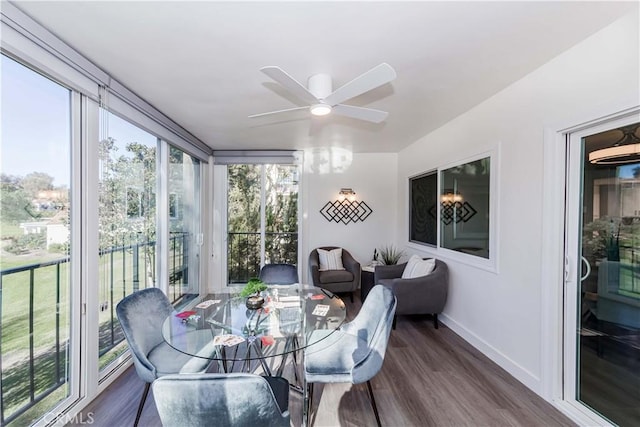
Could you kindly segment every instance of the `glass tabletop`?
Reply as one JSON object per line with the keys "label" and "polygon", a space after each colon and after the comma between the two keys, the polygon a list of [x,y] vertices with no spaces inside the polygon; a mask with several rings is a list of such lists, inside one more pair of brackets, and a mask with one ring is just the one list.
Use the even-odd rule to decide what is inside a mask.
{"label": "glass tabletop", "polygon": [[330,334],[325,334],[321,337],[316,334],[311,339],[311,334],[315,329],[336,330],[344,323],[346,315],[346,309],[342,300],[330,292],[310,285],[294,284],[296,285],[271,286],[261,294],[265,300],[263,307],[256,309],[247,308],[247,299],[236,294],[210,294],[196,300],[193,307],[188,310],[170,315],[163,323],[162,331],[164,339],[172,348],[195,357],[229,361],[244,361],[252,359],[261,359],[287,354],[315,344]]}

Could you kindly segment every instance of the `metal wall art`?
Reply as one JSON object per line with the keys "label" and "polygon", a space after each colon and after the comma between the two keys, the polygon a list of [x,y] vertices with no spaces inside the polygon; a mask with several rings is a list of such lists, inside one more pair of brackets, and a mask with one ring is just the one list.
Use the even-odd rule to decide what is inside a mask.
{"label": "metal wall art", "polygon": [[341,222],[345,224],[352,222],[364,221],[372,212],[372,209],[363,201],[358,201],[355,196],[356,193],[350,188],[342,188],[340,192],[337,200],[327,202],[319,212],[330,222],[335,221],[337,224]]}

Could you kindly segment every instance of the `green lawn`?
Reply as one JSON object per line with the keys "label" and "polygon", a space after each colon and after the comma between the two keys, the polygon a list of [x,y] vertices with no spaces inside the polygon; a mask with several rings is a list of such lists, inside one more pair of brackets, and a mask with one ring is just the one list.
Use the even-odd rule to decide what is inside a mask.
{"label": "green lawn", "polygon": [[[72,288],[69,262],[62,262],[57,265],[36,268],[22,272],[3,275],[2,280],[0,330],[4,413],[5,417],[30,404],[31,395],[30,380],[30,338],[33,338],[35,398],[59,382],[65,383],[68,370],[67,344],[70,334],[70,295]],[[100,256],[98,288],[100,307],[94,308],[99,310],[99,331],[100,369],[104,368],[126,350],[127,346],[115,315],[115,306],[123,298],[133,292],[135,288],[142,289],[153,285],[150,271],[153,271],[153,263],[146,269],[151,254],[146,254],[142,247],[138,255],[138,282],[134,284],[134,263],[132,250],[120,251]],[[42,263],[65,258],[59,254],[42,253],[27,255],[8,255],[4,253],[0,260],[1,269],[5,271],[10,268]],[[49,404],[39,403],[10,425],[27,425],[54,405],[56,401],[52,396],[64,398],[68,386],[64,386],[45,399]],[[56,373],[55,355],[59,354],[60,364]],[[33,319],[33,334],[30,335],[30,318]],[[56,305],[58,292],[60,304]],[[174,268],[170,259],[170,269]],[[61,348],[58,354],[56,345]]]}
{"label": "green lawn", "polygon": [[[2,375],[5,418],[30,402],[29,362],[30,334],[29,320],[32,308],[36,395],[55,385],[60,376],[65,381],[67,357],[65,350],[70,331],[70,308],[69,303],[70,291],[69,262],[63,262],[58,265],[44,267],[3,276],[2,284],[1,306]],[[124,296],[133,292],[133,262],[131,252],[117,252],[110,256],[102,256],[100,281],[106,283],[99,291],[101,301],[106,301],[106,307],[99,313],[100,330],[100,351],[105,352],[124,338],[115,318],[115,306]],[[21,257],[3,257],[3,269],[48,261],[50,257]],[[100,358],[101,369],[127,349],[125,344],[117,346],[115,354],[107,352]],[[55,373],[56,344],[56,331],[59,332],[59,344],[61,348],[61,372]],[[140,277],[139,288],[146,286],[144,278]],[[33,299],[31,304],[31,279],[33,273]],[[56,296],[59,291],[60,303],[56,308]],[[113,295],[111,291],[111,277],[113,277]],[[144,259],[140,258],[140,265],[144,267]],[[56,323],[61,327],[56,329]]]}

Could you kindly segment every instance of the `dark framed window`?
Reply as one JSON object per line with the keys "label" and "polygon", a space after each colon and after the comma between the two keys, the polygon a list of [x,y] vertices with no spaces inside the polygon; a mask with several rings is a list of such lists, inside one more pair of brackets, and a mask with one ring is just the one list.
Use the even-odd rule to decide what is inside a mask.
{"label": "dark framed window", "polygon": [[409,179],[410,223],[410,233],[409,240],[412,242],[432,246],[436,246],[437,242],[437,215],[438,203],[437,172],[433,171]]}
{"label": "dark framed window", "polygon": [[441,171],[441,190],[440,194],[441,208],[441,220],[440,247],[488,259],[490,258],[490,163],[490,156],[477,160],[455,166]]}

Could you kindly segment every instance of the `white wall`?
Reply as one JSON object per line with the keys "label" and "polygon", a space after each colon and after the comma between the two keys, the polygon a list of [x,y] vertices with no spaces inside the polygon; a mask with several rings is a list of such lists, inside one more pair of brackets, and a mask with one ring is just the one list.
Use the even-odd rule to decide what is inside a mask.
{"label": "white wall", "polygon": [[[331,245],[344,247],[363,265],[371,260],[374,248],[394,243],[396,239],[395,233],[397,196],[396,192],[398,175],[397,168],[397,153],[375,153],[359,154],[339,149],[333,148],[308,150],[304,153],[303,200],[302,199],[304,227],[302,234],[306,238],[302,245],[302,278],[308,279],[308,255],[310,251],[319,246]],[[319,212],[327,202],[336,200],[339,190],[344,187],[351,188],[356,192],[357,200],[366,202],[373,212],[365,221],[346,224],[327,221]]]}
{"label": "white wall", "polygon": [[[543,305],[541,289],[549,284],[542,283],[542,241],[543,169],[543,136],[545,129],[561,130],[559,126],[572,126],[629,108],[640,104],[638,16],[637,12],[610,25],[481,104],[414,143],[398,154],[398,227],[396,231],[398,242],[412,252],[420,252],[418,247],[407,243],[407,178],[413,175],[490,150],[499,151],[498,177],[497,238],[498,270],[493,272],[473,267],[458,260],[445,259],[451,270],[449,298],[443,316],[445,323],[532,389],[542,395],[542,327]],[[443,252],[421,251],[442,258]],[[563,286],[559,283],[550,286]]]}

